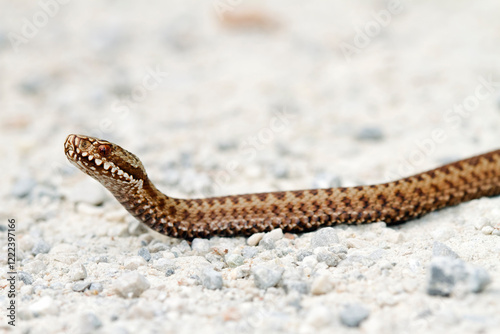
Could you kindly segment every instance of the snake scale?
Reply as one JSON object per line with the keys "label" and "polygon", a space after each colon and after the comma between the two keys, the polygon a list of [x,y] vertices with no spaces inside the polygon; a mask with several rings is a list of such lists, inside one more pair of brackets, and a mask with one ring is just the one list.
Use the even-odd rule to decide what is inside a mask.
{"label": "snake scale", "polygon": [[402,222],[419,217],[432,211],[482,197],[500,195],[500,150],[494,151],[442,166],[438,168],[388,183],[364,186],[262,193],[193,199],[181,199],[169,197],[158,190],[148,177],[140,160],[133,154],[113,143],[92,137],[72,134],[67,137],[64,147],[66,156],[72,164],[98,181],[111,192],[120,203],[134,216],[152,229],[169,236],[191,240],[198,237],[247,235],[279,228],[286,232],[304,232],[314,230],[320,227],[344,223],[349,224],[360,224],[383,221],[389,224]]}

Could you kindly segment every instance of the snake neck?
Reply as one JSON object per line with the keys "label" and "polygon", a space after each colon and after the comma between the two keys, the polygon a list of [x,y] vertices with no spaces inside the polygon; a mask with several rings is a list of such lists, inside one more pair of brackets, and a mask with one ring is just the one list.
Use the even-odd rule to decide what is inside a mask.
{"label": "snake neck", "polygon": [[175,219],[175,204],[180,200],[169,197],[158,190],[147,177],[146,179],[140,179],[129,185],[115,188],[111,187],[107,187],[118,201],[123,205],[128,212],[151,228],[155,229],[154,225],[161,221],[170,221]]}

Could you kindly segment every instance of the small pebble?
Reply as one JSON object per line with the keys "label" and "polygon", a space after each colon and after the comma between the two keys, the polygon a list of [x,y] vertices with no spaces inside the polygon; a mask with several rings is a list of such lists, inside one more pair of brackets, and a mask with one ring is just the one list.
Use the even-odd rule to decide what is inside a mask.
{"label": "small pebble", "polygon": [[90,282],[79,281],[74,284],[73,283],[72,290],[76,292],[81,292],[88,288],[91,284]]}
{"label": "small pebble", "polygon": [[93,283],[91,283],[88,289],[90,290],[88,291],[95,291],[99,293],[103,291],[103,285],[101,283],[95,282]]}
{"label": "small pebble", "polygon": [[238,146],[238,145],[237,141],[230,139],[225,139],[227,140],[222,140],[217,143],[217,146],[219,150],[224,151],[236,149]]}
{"label": "small pebble", "polygon": [[454,259],[458,259],[459,257],[453,250],[444,244],[436,240],[433,244],[432,253],[432,257],[438,257],[440,256],[449,257]]}
{"label": "small pebble", "polygon": [[79,321],[80,328],[80,333],[85,334],[89,333],[93,333],[101,327],[102,327],[102,323],[100,319],[93,313],[88,312],[81,315]]}
{"label": "small pebble", "polygon": [[247,239],[247,245],[251,246],[255,246],[258,245],[262,238],[264,237],[265,233],[256,233],[252,235]]}
{"label": "small pebble", "polygon": [[202,272],[201,277],[203,286],[208,289],[214,290],[218,289],[222,289],[223,283],[223,281],[221,273],[216,271],[211,268],[205,268]]}
{"label": "small pebble", "polygon": [[296,260],[300,262],[301,261],[306,257],[314,254],[313,253],[313,252],[309,250],[301,250],[299,251],[298,251],[296,256]]}
{"label": "small pebble", "polygon": [[139,249],[138,254],[138,255],[142,257],[148,262],[150,261],[151,257],[151,255],[148,249],[144,247],[143,247]]}
{"label": "small pebble", "polygon": [[284,235],[282,229],[280,228],[276,228],[269,232],[264,235],[263,239],[271,239],[275,241],[277,241],[283,238]]}
{"label": "small pebble", "polygon": [[29,285],[31,285],[33,282],[34,281],[32,276],[30,273],[23,271],[19,271],[18,274],[18,279],[24,282],[24,284]]}
{"label": "small pebble", "polygon": [[180,244],[176,247],[183,253],[185,253],[191,251],[191,247],[187,241],[186,240],[182,240]]}
{"label": "small pebble", "polygon": [[314,233],[312,238],[311,241],[311,246],[312,248],[321,247],[325,247],[340,243],[339,242],[339,239],[336,232],[334,228],[328,227],[319,230]]}
{"label": "small pebble", "polygon": [[36,317],[48,315],[56,315],[59,313],[59,309],[54,300],[49,296],[44,296],[32,304],[28,307],[31,313]]}
{"label": "small pebble", "polygon": [[284,271],[284,269],[280,267],[278,268],[272,268],[263,265],[259,265],[253,268],[252,273],[254,277],[254,282],[256,286],[261,289],[266,289],[277,285],[281,278]]}
{"label": "small pebble", "polygon": [[356,133],[355,137],[357,140],[364,141],[378,141],[383,139],[384,138],[384,134],[381,128],[377,127],[365,127]]}
{"label": "small pebble", "polygon": [[158,270],[164,272],[169,269],[175,267],[175,264],[173,260],[171,259],[161,258],[156,260],[155,260],[153,264],[153,267]]}
{"label": "small pebble", "polygon": [[32,274],[38,274],[43,271],[46,270],[46,266],[43,261],[37,260],[32,260],[24,265],[24,269],[28,272]]}
{"label": "small pebble", "polygon": [[329,266],[329,267],[333,267],[337,266],[341,259],[338,255],[325,249],[322,249],[316,256],[316,258],[318,262],[323,262]]}
{"label": "small pebble", "polygon": [[325,294],[331,291],[335,286],[335,284],[332,278],[327,274],[323,274],[314,278],[313,282],[311,286],[311,293],[314,295],[320,295]]}
{"label": "small pebble", "polygon": [[135,298],[140,296],[145,290],[149,289],[150,285],[146,278],[142,275],[138,273],[134,272],[124,273],[115,283],[114,286],[115,291],[123,298]]}
{"label": "small pebble", "polygon": [[301,294],[307,294],[309,291],[309,287],[307,283],[303,281],[297,280],[284,280],[283,285],[287,293],[288,293],[292,291],[296,291],[300,293]]}
{"label": "small pebble", "polygon": [[244,259],[241,255],[235,254],[229,254],[225,256],[225,261],[229,267],[234,268],[239,267],[237,266],[243,265],[244,261]]}
{"label": "small pebble", "polygon": [[484,226],[481,230],[482,233],[486,235],[489,235],[493,233],[494,229],[492,226]]}
{"label": "small pebble", "polygon": [[368,309],[363,306],[359,304],[350,304],[345,306],[339,314],[341,323],[348,327],[358,327],[366,319],[367,319],[370,313]]}
{"label": "small pebble", "polygon": [[51,246],[46,242],[42,239],[38,239],[40,240],[37,240],[33,247],[31,251],[33,255],[50,253],[49,252],[51,248]]}
{"label": "small pebble", "polygon": [[135,270],[139,267],[146,264],[148,262],[141,256],[131,256],[133,257],[126,258],[124,261],[124,265],[125,269],[131,270]]}
{"label": "small pebble", "polygon": [[251,258],[255,257],[258,253],[258,251],[257,247],[247,246],[245,246],[242,251],[242,253],[243,257],[248,259]]}
{"label": "small pebble", "polygon": [[267,250],[271,250],[275,248],[276,248],[276,241],[270,238],[266,238],[265,236],[260,240],[259,245],[260,246]]}
{"label": "small pebble", "polygon": [[194,238],[192,242],[192,250],[196,252],[199,255],[203,255],[209,252],[210,250],[210,243],[208,239]]}
{"label": "small pebble", "polygon": [[85,279],[87,277],[87,273],[86,269],[83,265],[79,264],[75,264],[77,265],[71,266],[69,276],[72,281],[76,281]]}
{"label": "small pebble", "polygon": [[452,295],[455,291],[478,293],[484,290],[491,280],[487,271],[482,268],[477,267],[467,264],[462,260],[449,257],[434,257],[430,263],[427,287],[427,292],[429,295],[448,296]]}
{"label": "small pebble", "polygon": [[149,246],[148,248],[151,253],[157,253],[162,251],[166,251],[169,250],[168,244],[167,246],[166,244],[159,242],[158,242]]}

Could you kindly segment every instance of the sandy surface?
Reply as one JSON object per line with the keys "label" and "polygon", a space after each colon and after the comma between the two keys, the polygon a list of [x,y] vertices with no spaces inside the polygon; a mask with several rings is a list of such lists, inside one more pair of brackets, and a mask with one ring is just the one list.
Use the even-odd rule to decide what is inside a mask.
{"label": "sandy surface", "polygon": [[[286,236],[277,231],[263,237],[201,240],[191,244],[143,230],[104,189],[66,162],[62,142],[69,133],[82,133],[112,140],[138,155],[158,187],[170,195],[187,197],[375,183],[394,179],[499,147],[500,110],[500,26],[498,1],[404,1],[398,4],[382,1],[206,1],[154,1],[145,6],[131,1],[72,2],[62,3],[1,0],[0,19],[0,211],[1,331],[13,329],[7,323],[7,219],[16,219],[17,259],[17,330],[23,333],[191,333],[252,333],[344,333],[496,333],[500,327],[500,198],[485,198],[435,213],[400,226],[390,228],[381,223],[358,227],[339,226],[330,231]],[[443,260],[461,267],[476,281],[486,272],[490,282],[476,294],[468,283],[453,287],[448,297],[429,295],[430,263],[440,263],[442,251],[450,255]]]}

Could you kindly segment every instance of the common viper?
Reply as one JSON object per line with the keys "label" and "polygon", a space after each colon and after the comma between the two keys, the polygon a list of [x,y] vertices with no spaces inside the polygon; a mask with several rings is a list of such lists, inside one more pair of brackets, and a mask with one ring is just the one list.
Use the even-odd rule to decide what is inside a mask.
{"label": "common viper", "polygon": [[391,182],[374,185],[262,193],[193,199],[181,199],[169,197],[158,190],[149,179],[141,162],[135,155],[115,144],[92,137],[71,134],[67,138],[64,146],[66,156],[76,167],[97,180],[112,193],[121,204],[134,216],[152,229],[169,236],[188,239],[199,237],[248,235],[278,228],[290,232],[304,232],[327,226],[344,223],[349,224],[361,224],[380,221],[388,223],[397,223],[418,217],[435,210],[485,196],[500,195],[500,150],[495,151],[445,165],[432,170]]}

